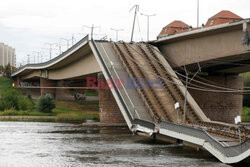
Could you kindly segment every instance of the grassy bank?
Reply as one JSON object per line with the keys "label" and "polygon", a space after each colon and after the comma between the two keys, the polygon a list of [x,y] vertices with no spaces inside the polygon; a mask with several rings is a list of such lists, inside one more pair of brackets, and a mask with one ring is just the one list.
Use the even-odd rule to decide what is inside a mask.
{"label": "grassy bank", "polygon": [[[99,121],[98,106],[98,101],[81,102],[71,101],[56,101],[56,107],[57,108],[53,109],[52,113],[44,113],[36,111],[19,111],[13,110],[11,109],[0,112],[0,116],[20,116],[20,119],[17,119],[17,117],[11,118],[13,117],[4,117],[4,119],[0,119],[0,120],[9,121],[23,120],[23,116],[39,116],[42,118],[41,119],[29,117],[23,121],[38,121],[40,122],[42,120],[50,122],[56,121],[54,122],[84,122],[87,120],[92,120]],[[50,119],[45,116],[53,116],[54,119]]]}
{"label": "grassy bank", "polygon": [[[98,101],[59,101],[55,101],[56,105],[56,108],[52,110],[52,113],[45,113],[36,111],[37,100],[31,99],[30,95],[28,95],[20,90],[12,87],[12,81],[5,77],[0,77],[0,117],[4,118],[5,122],[9,120],[14,121],[15,119],[19,120],[23,120],[24,116],[31,116],[29,117],[25,117],[24,121],[25,120],[35,121],[48,120],[53,121],[53,119],[48,118],[47,115],[53,117],[55,121],[60,122],[83,122],[88,119],[99,121],[98,106],[99,105]],[[89,91],[89,95],[94,95],[97,93],[93,91]],[[34,116],[40,116],[41,120],[36,117],[31,117]],[[6,117],[11,115],[12,117]],[[14,116],[20,116],[18,117],[13,117]]]}
{"label": "grassy bank", "polygon": [[56,121],[61,122],[82,122],[86,120],[94,120],[99,121],[99,116],[98,112],[99,106],[99,102],[97,101],[85,101],[81,102],[75,101],[56,101],[56,107],[53,111],[53,112],[56,116]]}

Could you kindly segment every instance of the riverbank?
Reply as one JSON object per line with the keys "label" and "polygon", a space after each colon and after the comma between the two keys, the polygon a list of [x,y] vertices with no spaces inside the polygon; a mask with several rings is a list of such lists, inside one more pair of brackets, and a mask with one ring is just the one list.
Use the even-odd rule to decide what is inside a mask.
{"label": "riverbank", "polygon": [[56,116],[0,116],[0,121],[11,121],[26,122],[56,122]]}
{"label": "riverbank", "polygon": [[51,113],[38,112],[37,108],[37,104],[38,100],[36,99],[32,99],[28,93],[23,90],[12,87],[12,80],[8,78],[4,77],[0,77],[0,121],[30,121],[35,122],[33,121],[44,122],[66,122],[75,123],[73,122],[80,123],[87,121],[85,120],[90,120],[99,121],[99,104],[97,91],[91,90],[87,92],[87,96],[91,97],[91,101],[74,101],[66,100],[68,101],[60,100],[55,100],[55,107]]}
{"label": "riverbank", "polygon": [[99,102],[97,101],[84,101],[80,102],[76,101],[65,101],[59,100],[54,102],[56,103],[56,109],[53,109],[52,113],[44,113],[36,111],[24,111],[6,110],[2,112],[0,112],[0,121],[18,121],[39,122],[60,122],[77,123],[81,123],[86,121],[87,120],[93,120],[97,122],[99,121],[99,112],[98,114]]}

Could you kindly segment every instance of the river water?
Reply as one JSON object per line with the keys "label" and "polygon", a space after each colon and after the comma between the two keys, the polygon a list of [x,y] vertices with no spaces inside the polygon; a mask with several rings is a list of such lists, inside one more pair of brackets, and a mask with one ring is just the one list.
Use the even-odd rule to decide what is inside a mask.
{"label": "river water", "polygon": [[96,128],[84,127],[75,124],[57,123],[17,122],[0,122],[0,167],[47,167],[92,166],[94,167],[103,166],[134,166],[138,167],[143,166],[175,166],[226,166],[210,155],[201,151],[197,152],[188,148],[177,145],[162,143],[156,143],[143,137],[137,136],[132,136],[126,129],[102,128]]}

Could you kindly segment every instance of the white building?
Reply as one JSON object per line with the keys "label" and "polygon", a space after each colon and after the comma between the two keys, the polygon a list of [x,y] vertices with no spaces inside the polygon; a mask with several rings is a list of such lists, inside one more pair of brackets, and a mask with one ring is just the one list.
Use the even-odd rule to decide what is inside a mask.
{"label": "white building", "polygon": [[15,49],[9,46],[4,44],[5,43],[0,43],[0,64],[1,66],[5,66],[9,64],[10,64],[11,67],[16,67],[16,60]]}

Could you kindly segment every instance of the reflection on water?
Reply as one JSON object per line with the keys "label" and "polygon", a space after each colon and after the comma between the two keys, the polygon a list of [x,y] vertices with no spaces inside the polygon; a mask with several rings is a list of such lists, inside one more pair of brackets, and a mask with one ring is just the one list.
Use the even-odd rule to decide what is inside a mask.
{"label": "reflection on water", "polygon": [[137,166],[226,166],[208,154],[194,151],[193,150],[176,145],[159,143],[155,143],[143,137],[137,136],[133,136],[125,129],[120,130],[116,129],[82,127],[78,125],[61,123],[48,123],[14,122],[0,122],[0,167],[6,167],[10,166],[18,167],[23,166],[27,167],[46,166],[58,166],[62,167],[75,166]]}

